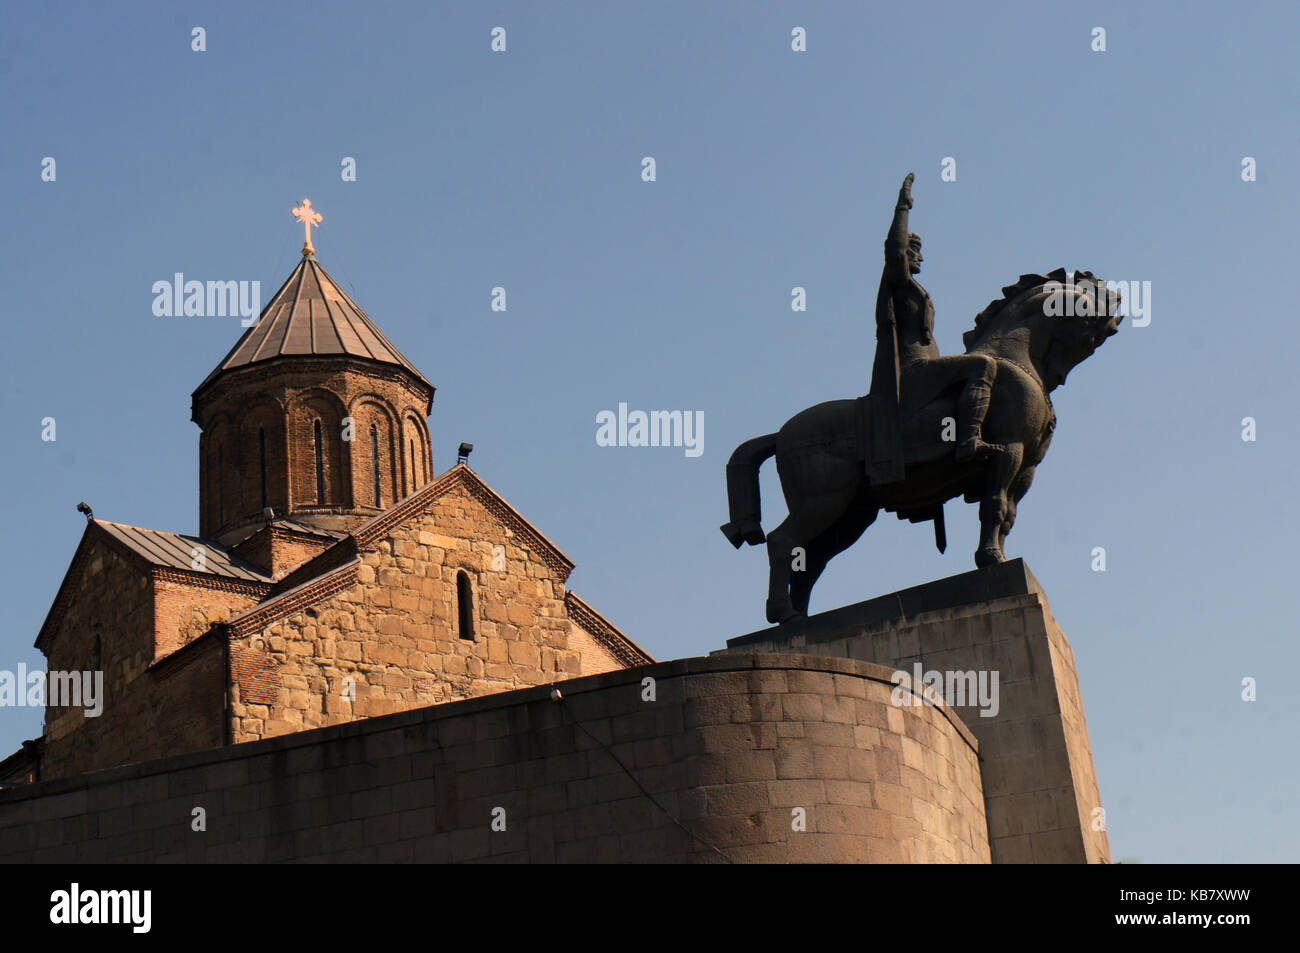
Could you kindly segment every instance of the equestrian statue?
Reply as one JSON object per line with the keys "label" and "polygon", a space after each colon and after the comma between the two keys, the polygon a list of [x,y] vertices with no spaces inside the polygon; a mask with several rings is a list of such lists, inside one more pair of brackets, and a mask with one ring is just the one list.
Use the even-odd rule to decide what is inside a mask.
{"label": "equestrian statue", "polygon": [[[1049,446],[1056,420],[1049,394],[1117,329],[1119,296],[1089,272],[1024,274],[976,317],[974,328],[963,335],[964,355],[941,356],[933,337],[934,309],[930,296],[916,279],[922,260],[920,237],[908,230],[913,174],[906,175],[885,244],[885,264],[876,305],[877,344],[869,395],[820,403],[793,416],[777,432],[750,439],[734,450],[726,469],[730,521],[720,528],[732,545],[767,543],[770,574],[766,613],[769,623],[789,623],[805,616],[813,586],[831,558],[851,546],[883,510],[914,522],[933,520],[938,549],[947,548],[942,504],[960,495],[968,503],[979,501],[981,532],[974,563],[981,568],[1004,560],[1003,544],[1014,523],[1017,508]],[[762,531],[758,471],[763,461],[774,456],[789,515],[767,535]]]}

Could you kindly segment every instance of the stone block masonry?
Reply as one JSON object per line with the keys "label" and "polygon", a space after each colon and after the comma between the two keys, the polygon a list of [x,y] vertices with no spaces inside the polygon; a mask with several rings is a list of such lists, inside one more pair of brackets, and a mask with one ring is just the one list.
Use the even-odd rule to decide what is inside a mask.
{"label": "stone block masonry", "polygon": [[[36,764],[11,765],[19,777],[32,772],[47,780],[234,743],[240,743],[651,662],[652,658],[564,584],[573,563],[462,463],[354,533],[323,534],[328,549],[275,579],[256,568],[237,578],[156,565],[131,548],[97,522],[90,522],[37,644],[57,670],[104,670],[108,701],[99,717],[87,719],[81,709],[50,708]],[[129,528],[149,545],[181,545],[188,560],[189,538]],[[296,524],[269,524],[267,537],[310,536]]]}
{"label": "stone block masonry", "polygon": [[[859,661],[817,656],[748,654],[653,664],[560,682],[561,702],[543,685],[0,791],[0,860],[11,862],[460,862],[989,862],[977,742],[956,714],[942,706],[893,707],[889,669]],[[206,830],[193,830],[196,808],[203,808]]]}
{"label": "stone block masonry", "polygon": [[810,617],[802,628],[768,629],[730,640],[726,652],[803,652],[875,662],[911,674],[918,663],[924,671],[998,673],[998,707],[985,718],[977,706],[963,706],[954,709],[980,742],[982,775],[992,861],[996,863],[1095,863],[1111,858],[1073,653],[1063,631],[1052,616],[1045,592],[1021,559],[1017,559]]}
{"label": "stone block masonry", "polygon": [[[571,564],[558,564],[555,555],[494,517],[482,499],[460,484],[429,503],[425,510],[385,528],[348,563],[238,618],[231,630],[234,678],[231,709],[231,740],[243,742],[614,669],[627,664],[581,626],[596,628],[597,616],[577,611],[563,583]],[[459,576],[468,584],[474,619],[472,631],[461,631]]]}

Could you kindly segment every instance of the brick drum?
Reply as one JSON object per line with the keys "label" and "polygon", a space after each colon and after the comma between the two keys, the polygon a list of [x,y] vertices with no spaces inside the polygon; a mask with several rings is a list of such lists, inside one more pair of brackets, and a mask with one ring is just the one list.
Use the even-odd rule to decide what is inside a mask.
{"label": "brick drum", "polygon": [[[346,530],[386,509],[432,479],[433,465],[427,418],[433,388],[400,367],[387,367],[345,358],[301,357],[226,372],[194,397],[193,416],[203,431],[200,440],[200,535],[226,543],[238,542],[264,522],[261,473],[264,452],[267,478],[265,503],[279,515],[330,529]],[[319,475],[315,452],[317,424],[321,435],[322,457]]]}

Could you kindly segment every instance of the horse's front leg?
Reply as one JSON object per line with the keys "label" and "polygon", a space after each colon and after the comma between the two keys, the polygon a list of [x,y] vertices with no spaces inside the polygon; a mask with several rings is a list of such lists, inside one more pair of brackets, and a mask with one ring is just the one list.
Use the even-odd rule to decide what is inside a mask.
{"label": "horse's front leg", "polygon": [[[794,604],[791,591],[792,572],[821,571],[815,564],[818,554],[810,553],[808,547],[821,535],[844,519],[865,479],[859,463],[825,454],[811,462],[805,461],[798,484],[789,476],[790,469],[782,473],[782,485],[790,511],[786,519],[767,535],[769,566],[769,593],[766,613],[769,622],[783,623],[804,615]],[[806,592],[812,588],[810,582],[800,592],[800,601],[806,601]]]}
{"label": "horse's front leg", "polygon": [[976,565],[981,568],[1003,561],[1005,557],[1002,548],[1003,526],[1012,510],[1009,494],[1011,486],[1019,470],[1023,455],[1023,444],[1017,443],[1008,445],[988,459],[985,468],[985,491],[980,503],[979,515],[981,526],[980,544],[975,554]]}
{"label": "horse's front leg", "polygon": [[788,532],[783,532],[784,524],[767,534],[766,543],[769,562],[769,590],[766,605],[766,618],[769,623],[780,623],[795,615],[795,611],[790,593],[791,573],[791,564],[793,545]]}

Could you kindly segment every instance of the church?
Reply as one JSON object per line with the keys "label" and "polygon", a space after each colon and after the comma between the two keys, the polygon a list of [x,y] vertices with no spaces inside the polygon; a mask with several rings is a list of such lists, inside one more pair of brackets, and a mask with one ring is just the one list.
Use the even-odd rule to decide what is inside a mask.
{"label": "church", "polygon": [[102,712],[47,704],[43,735],[0,763],[0,783],[43,781],[645,664],[654,659],[565,584],[575,563],[468,466],[465,452],[455,465],[436,475],[428,423],[435,387],[317,262],[309,231],[320,219],[306,201],[295,212],[308,232],[302,259],[251,325],[192,394],[191,416],[199,428],[199,533],[193,535],[96,518],[86,506],[87,525],[35,643],[47,660],[47,672],[103,672]]}

